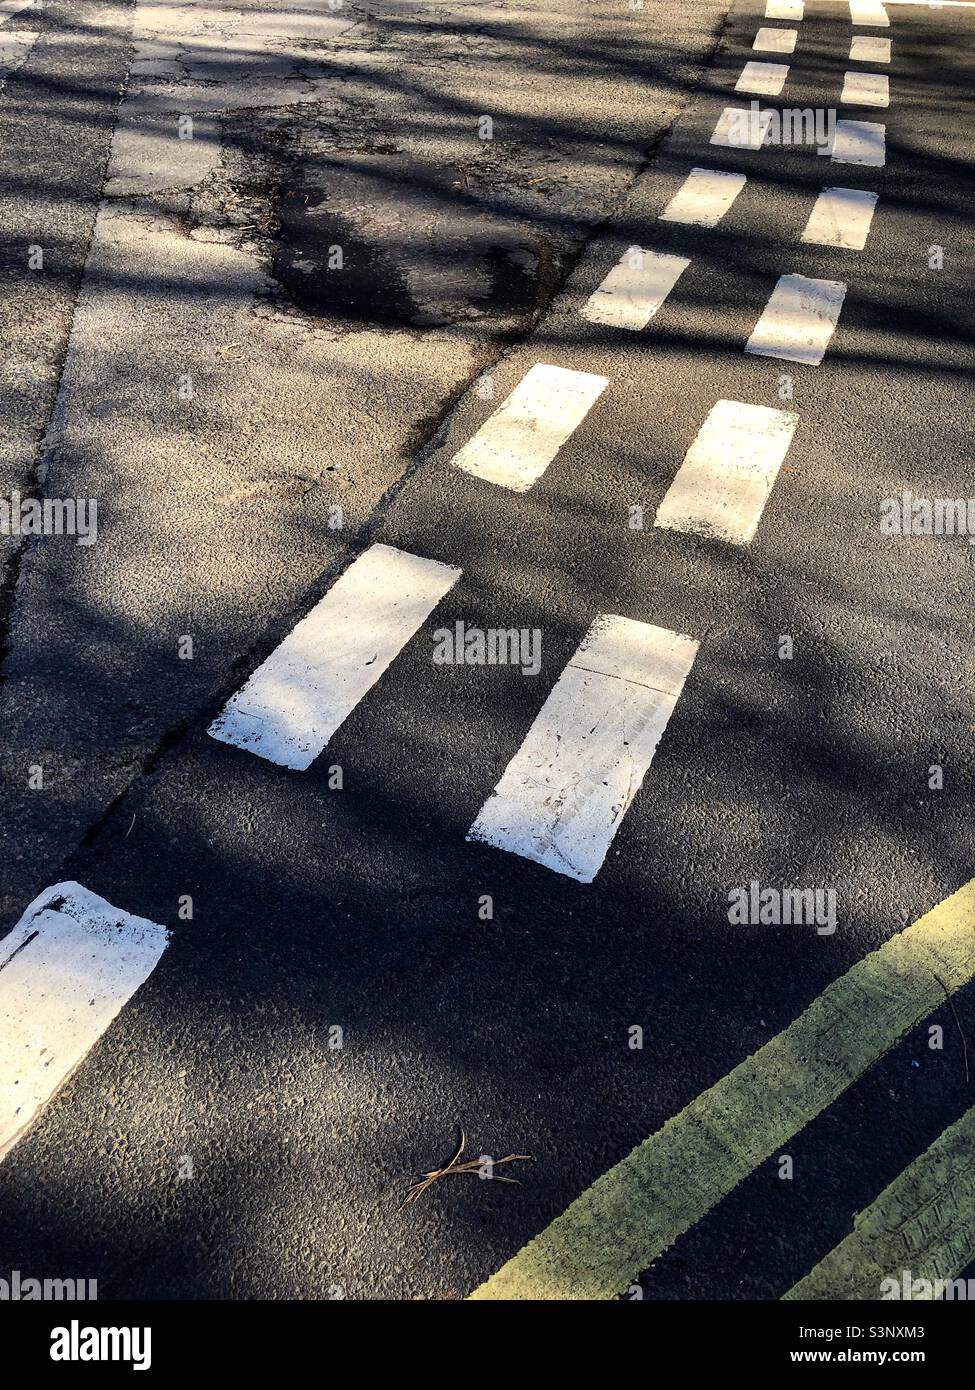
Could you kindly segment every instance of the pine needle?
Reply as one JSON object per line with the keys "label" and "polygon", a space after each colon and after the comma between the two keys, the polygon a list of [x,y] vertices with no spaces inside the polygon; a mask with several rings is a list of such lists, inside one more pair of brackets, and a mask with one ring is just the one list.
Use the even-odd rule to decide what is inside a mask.
{"label": "pine needle", "polygon": [[[466,1146],[466,1134],[461,1126],[459,1144],[453,1156],[445,1166],[425,1172],[421,1177],[410,1186],[399,1210],[415,1201],[436,1182],[445,1177],[460,1174],[474,1174],[481,1175],[483,1171],[483,1159],[459,1162]],[[533,1156],[525,1154],[509,1154],[492,1162],[492,1169],[514,1161],[533,1161]],[[501,1175],[495,1176],[492,1171],[490,1180],[508,1183],[518,1184],[518,1179]]]}

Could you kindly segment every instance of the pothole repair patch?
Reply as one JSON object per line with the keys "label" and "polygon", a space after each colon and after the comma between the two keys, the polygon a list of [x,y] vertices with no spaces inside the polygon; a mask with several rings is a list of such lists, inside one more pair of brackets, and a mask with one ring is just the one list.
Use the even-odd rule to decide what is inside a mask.
{"label": "pothole repair patch", "polygon": [[341,321],[349,327],[385,324],[424,326],[480,322],[492,336],[516,332],[543,306],[543,294],[554,252],[534,230],[505,219],[464,195],[462,175],[455,169],[420,161],[400,152],[343,153],[303,170],[304,182],[288,184],[274,209],[278,226],[273,262],[273,276],[307,313]]}

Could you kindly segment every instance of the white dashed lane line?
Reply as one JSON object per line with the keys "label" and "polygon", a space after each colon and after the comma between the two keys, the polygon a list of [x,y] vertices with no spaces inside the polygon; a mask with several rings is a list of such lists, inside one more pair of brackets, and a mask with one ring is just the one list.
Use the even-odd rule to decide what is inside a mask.
{"label": "white dashed lane line", "polygon": [[785,54],[793,54],[798,34],[797,30],[766,27],[759,27],[753,45],[755,51]]}
{"label": "white dashed lane line", "polygon": [[32,9],[38,0],[0,0],[0,26],[7,24],[10,19],[23,11]]}
{"label": "white dashed lane line", "polygon": [[795,413],[724,399],[713,407],[698,433],[657,512],[655,526],[691,533],[745,546],[753,539],[765,506],[792,439],[799,417]]}
{"label": "white dashed lane line", "polygon": [[634,246],[629,248],[582,308],[582,316],[593,323],[632,330],[644,329],[664,302],[680,276],[690,264],[689,259],[673,255],[653,252]]}
{"label": "white dashed lane line", "polygon": [[849,0],[850,15],[851,21],[855,26],[870,27],[889,27],[889,18],[881,0]]}
{"label": "white dashed lane line", "polygon": [[476,477],[514,491],[527,491],[544,473],[560,449],[583,420],[609,382],[605,377],[537,362],[503,403],[452,460],[452,465]]}
{"label": "white dashed lane line", "polygon": [[863,250],[870,229],[878,195],[864,190],[835,187],[823,190],[818,197],[801,238],[803,242],[854,250]]}
{"label": "white dashed lane line", "polygon": [[847,71],[845,75],[840,99],[841,103],[882,108],[889,106],[889,81],[886,74],[855,71]]}
{"label": "white dashed lane line", "polygon": [[698,643],[689,637],[625,617],[604,615],[596,620],[550,694],[522,744],[472,826],[467,837],[532,860],[585,884],[594,880],[626,812],[641,785],[697,653]]}
{"label": "white dashed lane line", "polygon": [[691,171],[680,188],[659,216],[659,220],[709,228],[717,225],[746,184],[746,175],[737,173],[721,172],[695,167]]}
{"label": "white dashed lane line", "polygon": [[862,121],[840,120],[837,123],[830,157],[832,162],[877,167],[884,167],[886,160],[886,125],[879,123]]}
{"label": "white dashed lane line", "polygon": [[4,1157],[154,969],[169,942],[166,928],[117,909],[77,883],[65,882],[50,888],[32,902],[13,931],[0,942],[0,1156]]}
{"label": "white dashed lane line", "polygon": [[789,65],[757,61],[749,61],[745,65],[734,88],[738,92],[764,96],[776,96],[781,93],[789,72]]}
{"label": "white dashed lane line", "polygon": [[846,293],[846,285],[836,281],[811,278],[797,274],[787,274],[780,278],[764,311],[746,345],[746,351],[753,354],[813,365],[821,362],[836,326]]}
{"label": "white dashed lane line", "polygon": [[765,19],[802,20],[804,15],[804,0],[767,0],[765,15]]}
{"label": "white dashed lane line", "polygon": [[852,38],[849,56],[851,61],[888,64],[891,60],[891,40],[877,37],[860,35]]}
{"label": "white dashed lane line", "polygon": [[243,748],[273,763],[298,770],[306,769],[458,579],[462,570],[382,544],[375,544],[356,559],[310,612],[247,681],[209,728],[210,735],[219,741]]}
{"label": "white dashed lane line", "polygon": [[0,30],[0,83],[19,69],[27,60],[38,36],[37,32],[12,31]]}
{"label": "white dashed lane line", "polygon": [[761,150],[774,114],[771,110],[756,112],[747,108],[737,107],[727,107],[723,110],[710,140],[710,145],[747,150]]}

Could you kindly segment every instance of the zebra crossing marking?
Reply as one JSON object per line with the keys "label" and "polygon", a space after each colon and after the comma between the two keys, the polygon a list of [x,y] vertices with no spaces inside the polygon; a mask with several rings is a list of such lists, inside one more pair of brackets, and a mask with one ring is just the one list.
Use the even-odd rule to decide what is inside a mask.
{"label": "zebra crossing marking", "polygon": [[793,54],[798,36],[798,30],[773,28],[769,27],[759,27],[752,45],[755,51],[785,54]]}
{"label": "zebra crossing marking", "polygon": [[841,94],[840,103],[883,108],[889,107],[889,80],[886,74],[855,71],[847,71],[844,76],[844,83]]}
{"label": "zebra crossing marking", "polygon": [[804,0],[767,0],[765,15],[765,19],[802,20],[804,15]]}
{"label": "zebra crossing marking", "polygon": [[884,167],[886,160],[886,149],[885,144],[886,126],[880,123],[848,120],[837,120],[831,155],[831,162],[853,164],[874,167]]}
{"label": "zebra crossing marking", "polygon": [[890,22],[883,3],[879,0],[849,0],[851,22],[855,25],[865,27],[889,27]]}
{"label": "zebra crossing marking", "polygon": [[734,88],[738,92],[763,96],[776,96],[781,93],[790,70],[788,65],[759,61],[748,61],[744,66]]}
{"label": "zebra crossing marking", "polygon": [[775,113],[770,110],[755,112],[747,108],[727,107],[722,111],[709,143],[713,145],[736,149],[759,150],[763,145]]}
{"label": "zebra crossing marking", "polygon": [[659,220],[704,227],[715,227],[731,207],[747,182],[745,174],[715,171],[694,166],[690,171],[680,188],[659,216]]}
{"label": "zebra crossing marking", "polygon": [[879,63],[889,63],[891,59],[891,40],[872,36],[859,35],[852,37],[849,57],[851,61]]}
{"label": "zebra crossing marking", "polygon": [[23,11],[33,8],[38,0],[0,0],[0,26],[7,24],[9,20]]}

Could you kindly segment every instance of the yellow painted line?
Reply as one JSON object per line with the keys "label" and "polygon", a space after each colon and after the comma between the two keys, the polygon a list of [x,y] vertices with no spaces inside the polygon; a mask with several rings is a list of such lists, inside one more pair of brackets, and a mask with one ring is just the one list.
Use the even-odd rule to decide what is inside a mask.
{"label": "yellow painted line", "polygon": [[620,1293],[670,1245],[842,1093],[907,1032],[975,974],[975,878],[838,978],[789,1026],[695,1100],[600,1178],[470,1297],[480,1300],[606,1300]]}
{"label": "yellow painted line", "polygon": [[[955,1279],[975,1258],[975,1106],[911,1163],[854,1222],[854,1230],[783,1297],[787,1300],[814,1300],[875,1301],[885,1296],[930,1301],[936,1293],[935,1282]],[[927,1281],[928,1289],[923,1284],[914,1291],[914,1281]]]}

